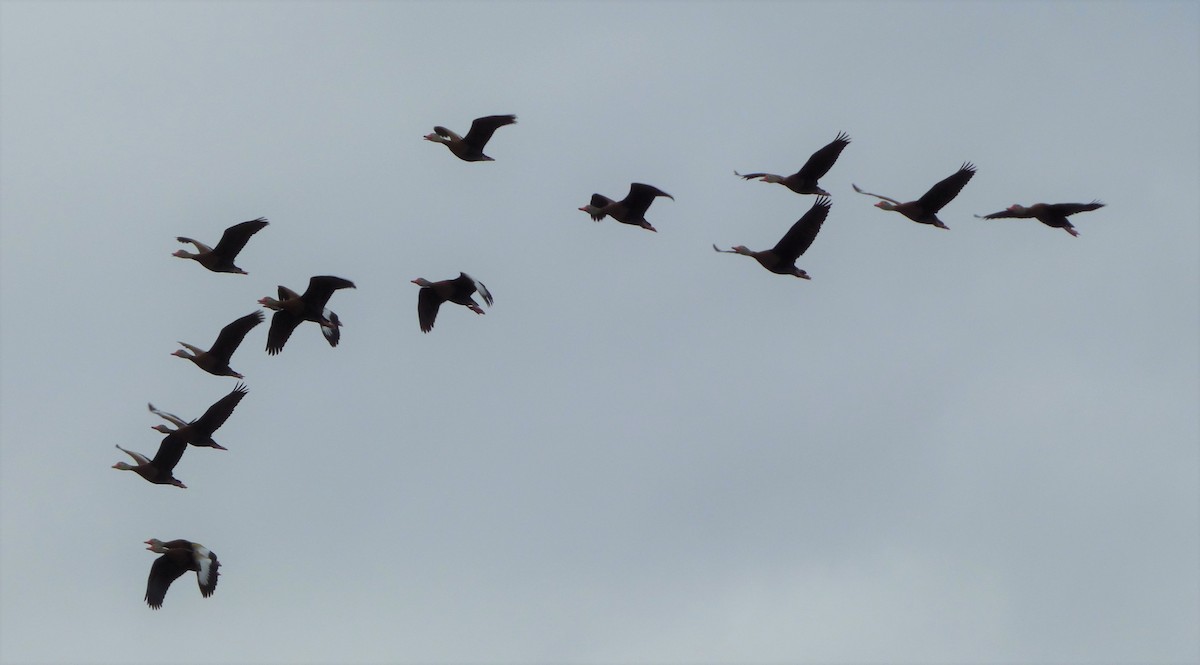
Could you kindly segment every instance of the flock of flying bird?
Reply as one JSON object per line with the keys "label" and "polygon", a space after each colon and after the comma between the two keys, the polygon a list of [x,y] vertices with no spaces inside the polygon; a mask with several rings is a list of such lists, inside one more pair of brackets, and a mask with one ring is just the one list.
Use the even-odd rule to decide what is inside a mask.
{"label": "flock of flying bird", "polygon": [[[851,139],[841,132],[833,141],[813,153],[798,171],[785,177],[768,173],[734,173],[741,178],[779,184],[798,194],[818,196],[811,209],[796,221],[772,249],[755,251],[739,245],[725,251],[713,245],[715,251],[750,256],[770,272],[810,279],[808,273],[794,264],[813,242],[831,209],[831,194],[819,186],[819,179],[827,174]],[[209,407],[201,417],[188,421],[148,405],[151,412],[176,426],[157,425],[152,428],[165,434],[153,459],[118,446],[137,463],[116,462],[112,468],[133,471],[151,483],[187,487],[172,474],[188,445],[226,450],[212,438],[249,390],[240,381],[232,391]],[[356,287],[350,280],[333,276],[313,276],[303,295],[279,285],[278,298],[262,297],[257,303],[274,311],[267,335],[266,353],[278,355],[295,329],[306,321],[317,323],[329,345],[336,347],[340,339],[340,318],[326,306],[336,290]],[[207,598],[215,591],[220,564],[215,554],[199,543],[182,540],[163,541],[154,538],[144,542],[148,550],[162,555],[151,565],[145,598],[150,608],[159,609],[172,582],[189,571],[195,572],[202,595]],[[441,304],[449,302],[465,306],[477,314],[485,314],[473,297],[477,293],[490,308],[495,299],[483,283],[462,272],[456,278],[433,282],[420,277],[411,281],[420,287],[417,306],[419,327],[425,334],[432,330]],[[881,199],[875,207],[901,213],[911,221],[948,229],[936,214],[959,194],[977,171],[969,161],[914,201],[903,202],[854,187],[855,192]],[[247,334],[265,318],[259,310],[226,324],[208,350],[184,342],[172,355],[188,359],[205,372],[218,376],[245,377],[230,367],[230,359]],[[194,260],[211,272],[247,274],[233,262],[252,236],[269,224],[264,217],[228,227],[214,248],[187,237],[177,237],[178,242],[194,245],[196,252],[176,251],[173,256]],[[600,194],[593,194],[588,204],[578,208],[598,223],[608,216],[618,222],[657,231],[644,217],[656,197],[675,198],[650,184],[632,183],[628,195],[618,202]],[[516,122],[515,115],[494,115],[475,119],[465,137],[439,125],[423,139],[446,145],[452,154],[466,162],[495,161],[482,151],[497,129]],[[1078,236],[1068,216],[1104,207],[1102,202],[1016,205],[979,219],[1030,218]]]}

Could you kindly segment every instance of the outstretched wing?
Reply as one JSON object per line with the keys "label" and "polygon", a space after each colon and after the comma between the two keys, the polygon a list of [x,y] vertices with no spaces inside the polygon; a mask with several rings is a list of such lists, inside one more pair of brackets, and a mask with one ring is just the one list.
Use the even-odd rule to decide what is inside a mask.
{"label": "outstretched wing", "polygon": [[251,236],[269,224],[266,218],[260,218],[240,223],[227,228],[213,251],[227,260],[232,261],[247,243]]}
{"label": "outstretched wing", "polygon": [[1067,216],[1082,212],[1092,211],[1105,206],[1105,204],[1095,199],[1093,202],[1085,204],[1079,203],[1070,203],[1050,204],[1046,206],[1054,212],[1063,216]]}
{"label": "outstretched wing", "polygon": [[422,287],[419,292],[418,301],[418,310],[419,324],[422,332],[427,333],[433,328],[438,311],[443,300],[435,291],[433,287]]}
{"label": "outstretched wing", "polygon": [[859,193],[881,199],[882,200],[890,202],[896,205],[901,205],[900,202],[892,198],[864,191],[855,184],[852,183],[852,186],[855,191]]}
{"label": "outstretched wing", "polygon": [[333,325],[329,326],[321,325],[320,327],[323,335],[331,347],[336,347],[340,340],[340,319],[336,313],[326,308],[323,312],[323,317]]}
{"label": "outstretched wing", "polygon": [[192,423],[194,435],[192,440],[202,440],[212,435],[227,420],[243,397],[247,394],[248,389],[244,384],[239,382],[231,392],[210,406],[205,413]]}
{"label": "outstretched wing", "polygon": [[772,250],[781,260],[791,264],[811,246],[831,208],[831,202],[830,198],[822,196],[815,201],[811,209],[807,212],[794,224]]}
{"label": "outstretched wing", "polygon": [[148,463],[151,461],[142,454],[124,448],[116,444],[117,448],[132,457],[138,465],[143,465]]}
{"label": "outstretched wing", "polygon": [[742,174],[734,170],[735,175],[747,180],[758,178],[773,174],[762,173],[758,173]]}
{"label": "outstretched wing", "polygon": [[462,140],[481,151],[499,127],[516,123],[516,115],[509,115],[495,115],[478,118],[473,121],[470,129]]}
{"label": "outstretched wing", "polygon": [[490,308],[494,301],[491,294],[483,283],[475,279],[464,272],[460,272],[460,279],[464,279],[468,280],[476,292],[478,292],[485,302]]}
{"label": "outstretched wing", "polygon": [[193,560],[198,564],[199,570],[196,571],[198,584],[203,597],[210,597],[214,592],[217,585],[220,564],[215,554],[199,544],[194,544],[195,551]]}
{"label": "outstretched wing", "polygon": [[261,310],[239,318],[222,328],[216,340],[210,349],[209,354],[218,357],[227,363],[248,332],[264,320],[264,316]]}
{"label": "outstretched wing", "polygon": [[315,276],[310,278],[310,282],[302,298],[310,309],[324,309],[327,302],[335,291],[344,288],[356,288],[352,281],[334,276]]}
{"label": "outstretched wing", "polygon": [[192,433],[186,428],[181,428],[165,436],[161,443],[157,452],[151,462],[153,466],[169,476],[180,460],[187,446]]}
{"label": "outstretched wing", "polygon": [[161,418],[170,422],[178,427],[186,426],[188,423],[182,419],[175,415],[155,408],[152,403],[148,403],[148,409],[153,413]]}
{"label": "outstretched wing", "polygon": [[293,332],[303,319],[285,310],[277,310],[273,315],[268,331],[266,350],[269,355],[275,355],[281,352]]}
{"label": "outstretched wing", "polygon": [[813,153],[808,160],[795,175],[805,179],[817,180],[825,175],[829,171],[844,149],[850,142],[849,135],[840,131],[835,140]]}
{"label": "outstretched wing", "polygon": [[635,218],[639,218],[643,217],[648,208],[656,197],[663,196],[673,199],[671,195],[653,186],[641,183],[632,183],[628,194],[622,202],[631,215]]}
{"label": "outstretched wing", "polygon": [[1028,217],[1028,215],[1019,215],[1010,210],[1006,209],[998,212],[982,216],[976,214],[975,217],[982,219],[993,219],[1016,218]]}
{"label": "outstretched wing", "polygon": [[180,236],[175,239],[181,243],[194,245],[199,253],[204,253],[211,252],[212,248],[194,239]]}
{"label": "outstretched wing", "polygon": [[148,605],[153,609],[161,608],[167,591],[172,582],[184,574],[187,570],[174,556],[168,552],[154,561],[148,578],[145,599]]}
{"label": "outstretched wing", "polygon": [[973,164],[965,162],[958,171],[934,185],[931,189],[918,200],[918,204],[929,214],[934,214],[956,197],[973,176],[976,170]]}

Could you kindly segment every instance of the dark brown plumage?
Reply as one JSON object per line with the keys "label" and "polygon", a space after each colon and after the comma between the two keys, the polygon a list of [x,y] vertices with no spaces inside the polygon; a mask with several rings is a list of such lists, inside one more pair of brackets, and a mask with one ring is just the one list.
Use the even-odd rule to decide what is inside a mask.
{"label": "dark brown plumage", "polygon": [[487,116],[475,119],[466,135],[461,137],[453,131],[441,126],[435,126],[433,133],[424,136],[424,140],[445,144],[454,155],[465,161],[471,162],[482,161],[495,161],[483,153],[484,148],[498,127],[516,123],[516,116],[509,114]]}
{"label": "dark brown plumage", "polygon": [[949,229],[937,216],[937,212],[955,198],[976,172],[973,164],[965,162],[957,172],[937,183],[918,200],[903,203],[891,198],[863,191],[856,185],[852,185],[856,192],[882,199],[876,206],[884,210],[899,212],[913,221],[945,229]]}
{"label": "dark brown plumage", "polygon": [[796,261],[812,244],[831,208],[831,200],[827,197],[819,197],[814,203],[811,209],[796,222],[792,226],[779,242],[770,250],[756,251],[750,250],[744,246],[736,246],[729,250],[720,250],[714,243],[713,248],[719,252],[740,254],[753,257],[766,269],[776,274],[791,275],[805,279],[811,279],[807,272],[795,266]]}
{"label": "dark brown plumage", "polygon": [[830,193],[819,187],[818,180],[829,171],[844,149],[850,142],[849,135],[840,131],[835,140],[813,153],[803,166],[797,172],[785,177],[767,173],[756,173],[742,174],[735,171],[735,174],[747,180],[758,178],[764,182],[781,184],[797,194],[813,194],[830,197]]}
{"label": "dark brown plumage", "polygon": [[260,310],[232,322],[224,327],[209,350],[204,350],[184,342],[177,342],[193,354],[191,356],[183,349],[174,351],[172,355],[190,360],[206,372],[218,376],[230,376],[240,379],[244,378],[242,374],[238,373],[230,368],[229,363],[232,355],[249,331],[263,321],[264,315]]}
{"label": "dark brown plumage", "polygon": [[459,277],[453,279],[431,282],[424,278],[418,278],[411,281],[421,287],[418,298],[418,310],[419,324],[422,332],[427,333],[433,328],[441,304],[447,301],[462,305],[481,315],[485,313],[471,296],[477,291],[489,307],[494,303],[493,296],[482,283],[461,271]]}
{"label": "dark brown plumage", "polygon": [[164,437],[154,458],[148,459],[139,453],[125,449],[118,445],[116,447],[124,452],[134,459],[137,464],[133,465],[120,461],[114,464],[112,468],[120,470],[128,470],[133,471],[148,481],[155,484],[167,484],[186,489],[186,485],[173,476],[173,470],[180,460],[187,446],[190,434],[181,430],[177,430]]}
{"label": "dark brown plumage", "polygon": [[248,274],[234,264],[235,258],[245,246],[252,235],[269,224],[265,217],[237,224],[226,229],[217,245],[211,248],[196,240],[185,237],[176,237],[179,242],[193,244],[197,250],[196,254],[181,250],[174,252],[173,256],[195,260],[210,271],[243,274]]}
{"label": "dark brown plumage", "polygon": [[578,209],[588,213],[593,221],[600,222],[606,215],[621,223],[638,226],[650,231],[657,231],[645,218],[644,215],[655,198],[661,196],[673,199],[671,195],[653,186],[641,183],[632,183],[626,197],[620,201],[614,201],[598,193],[593,194],[588,205],[583,206]]}
{"label": "dark brown plumage", "polygon": [[266,349],[269,355],[276,355],[281,351],[294,330],[303,321],[317,322],[330,346],[336,347],[340,339],[340,318],[325,306],[336,290],[347,288],[356,288],[352,281],[333,276],[313,276],[304,294],[300,295],[282,285],[278,286],[279,300],[265,297],[257,301],[262,305],[275,311],[269,328]]}
{"label": "dark brown plumage", "polygon": [[1067,217],[1077,213],[1097,210],[1106,204],[1097,200],[1087,204],[1079,203],[1066,203],[1052,204],[1038,203],[1028,207],[1016,204],[1003,211],[983,216],[975,216],[984,219],[1019,218],[1033,218],[1052,228],[1061,228],[1073,236],[1078,237],[1078,233]]}
{"label": "dark brown plumage", "polygon": [[189,444],[199,447],[209,447],[221,450],[227,449],[212,439],[213,433],[223,425],[248,391],[244,384],[239,383],[231,392],[210,406],[203,415],[189,423],[171,414],[157,410],[152,404],[148,404],[149,410],[176,425],[178,429],[172,430],[160,424],[151,428],[164,433],[182,432]]}
{"label": "dark brown plumage", "polygon": [[215,591],[219,575],[220,564],[216,555],[201,544],[182,540],[163,541],[153,538],[145,542],[149,551],[162,554],[153,563],[148,577],[145,600],[152,609],[160,609],[163,603],[168,589],[173,582],[188,571],[196,572],[198,585],[203,597],[210,597]]}

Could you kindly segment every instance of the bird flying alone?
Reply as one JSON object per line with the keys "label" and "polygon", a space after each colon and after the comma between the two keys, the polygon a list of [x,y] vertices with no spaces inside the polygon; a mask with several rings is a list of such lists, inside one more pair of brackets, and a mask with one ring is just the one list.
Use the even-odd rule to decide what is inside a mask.
{"label": "bird flying alone", "polygon": [[740,245],[728,250],[721,250],[714,244],[713,249],[719,252],[740,254],[754,258],[766,269],[776,274],[791,275],[804,279],[811,279],[807,272],[795,266],[796,261],[811,245],[830,211],[832,201],[827,197],[819,197],[814,203],[811,209],[795,222],[775,246],[770,250],[754,251]]}
{"label": "bird flying alone", "polygon": [[418,297],[418,314],[420,329],[427,334],[433,327],[441,304],[448,301],[468,307],[472,311],[481,315],[486,314],[472,297],[477,291],[489,308],[494,303],[493,296],[483,283],[472,277],[461,271],[459,277],[453,279],[431,282],[424,278],[418,278],[411,281],[421,287]]}
{"label": "bird flying alone", "polygon": [[1061,228],[1074,237],[1078,238],[1079,234],[1067,217],[1077,213],[1097,210],[1105,205],[1097,199],[1090,203],[1062,203],[1054,204],[1038,203],[1028,207],[1017,204],[1012,205],[1006,210],[983,216],[976,215],[977,218],[986,219],[1019,218],[1033,218],[1052,228]]}
{"label": "bird flying alone", "polygon": [[954,199],[976,172],[974,165],[966,161],[958,171],[934,185],[918,200],[903,203],[888,197],[867,192],[852,184],[856,192],[881,199],[875,206],[884,210],[899,212],[914,222],[931,225],[943,229],[949,229],[937,216],[937,212]]}
{"label": "bird flying alone", "polygon": [[147,581],[145,600],[150,608],[156,610],[162,607],[168,588],[174,581],[189,571],[196,572],[198,586],[203,597],[210,597],[215,591],[219,575],[220,564],[215,553],[200,544],[183,540],[163,541],[153,538],[145,541],[148,550],[162,555],[153,562]]}
{"label": "bird flying alone", "polygon": [[268,225],[268,219],[260,218],[240,223],[226,229],[217,245],[212,248],[196,240],[181,236],[176,238],[178,242],[193,244],[198,252],[194,253],[178,249],[172,256],[195,260],[210,271],[241,274],[248,274],[233,263],[235,259],[245,246],[252,235]]}
{"label": "bird flying alone", "polygon": [[233,370],[229,365],[231,357],[249,331],[263,321],[264,315],[260,310],[235,320],[222,329],[213,345],[207,351],[183,342],[177,342],[188,350],[178,349],[170,355],[190,360],[206,372],[218,376],[230,376],[240,379],[244,378],[243,375]]}
{"label": "bird flying alone", "polygon": [[301,295],[283,286],[278,286],[279,300],[268,297],[261,298],[258,303],[275,311],[269,328],[266,349],[269,355],[275,355],[281,352],[292,332],[304,321],[311,321],[319,324],[322,332],[331,347],[336,347],[340,339],[341,322],[337,314],[327,308],[326,304],[337,289],[356,288],[352,281],[335,276],[312,276],[306,291]]}
{"label": "bird flying alone", "polygon": [[641,183],[632,183],[626,197],[620,201],[614,201],[598,193],[592,195],[589,204],[577,209],[588,213],[594,222],[602,221],[606,215],[621,223],[641,227],[650,231],[657,231],[645,218],[645,213],[656,197],[662,196],[674,200],[673,196],[653,186]]}
{"label": "bird flying alone", "polygon": [[834,140],[812,154],[806,162],[797,172],[785,177],[768,173],[756,173],[742,174],[735,171],[735,175],[747,180],[758,179],[764,182],[781,184],[797,194],[813,194],[830,197],[830,193],[819,187],[818,180],[828,172],[836,161],[845,147],[850,144],[850,137],[844,132],[839,132]]}
{"label": "bird flying alone", "polygon": [[210,406],[203,415],[189,423],[172,414],[157,409],[151,404],[147,405],[151,412],[176,425],[176,429],[172,429],[160,424],[151,428],[165,434],[184,432],[179,436],[185,436],[189,444],[199,447],[207,447],[223,450],[228,450],[213,440],[212,435],[226,421],[248,390],[244,384],[239,383],[231,392]]}
{"label": "bird flying alone", "polygon": [[478,118],[473,121],[470,129],[465,136],[460,136],[454,132],[442,126],[435,126],[433,133],[423,136],[425,140],[446,145],[453,154],[464,161],[472,162],[483,161],[495,161],[492,157],[486,155],[482,152],[497,128],[516,123],[516,115],[509,114],[487,116]]}

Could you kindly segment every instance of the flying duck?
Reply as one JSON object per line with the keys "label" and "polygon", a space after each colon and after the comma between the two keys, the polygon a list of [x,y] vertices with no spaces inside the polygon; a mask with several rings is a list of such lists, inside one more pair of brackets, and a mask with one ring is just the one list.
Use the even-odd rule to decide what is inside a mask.
{"label": "flying duck", "polygon": [[173,485],[186,490],[186,485],[173,476],[173,470],[180,460],[188,444],[189,433],[184,430],[177,430],[164,437],[154,458],[148,459],[139,453],[125,449],[118,445],[116,447],[124,452],[134,459],[137,464],[131,465],[120,460],[111,467],[115,469],[133,471],[151,483]]}
{"label": "flying duck", "polygon": [[849,135],[840,131],[835,140],[813,153],[807,161],[797,172],[785,177],[767,173],[756,173],[742,174],[735,171],[736,175],[748,180],[757,178],[764,182],[781,184],[797,194],[815,194],[823,196],[831,196],[828,192],[818,186],[818,180],[826,174],[837,160],[843,150],[850,142]]}
{"label": "flying duck", "polygon": [[[264,315],[260,310],[233,321],[222,329],[210,349],[206,351],[184,342],[177,342],[188,350],[175,350],[171,355],[190,360],[206,372],[218,376],[230,376],[240,379],[244,378],[242,374],[238,373],[230,368],[229,363],[232,355],[249,331],[264,320]],[[186,351],[191,351],[191,355]]]}
{"label": "flying duck", "polygon": [[918,200],[902,203],[891,198],[867,192],[852,184],[853,189],[862,194],[882,199],[876,206],[884,210],[899,212],[911,220],[923,224],[929,224],[942,229],[949,229],[937,216],[937,212],[954,199],[976,172],[973,164],[966,162],[955,173],[936,184]]}
{"label": "flying duck", "polygon": [[244,384],[239,383],[231,392],[210,406],[203,415],[189,423],[172,414],[158,410],[151,404],[147,404],[150,411],[176,425],[177,429],[172,429],[160,424],[151,428],[165,434],[183,431],[189,444],[199,447],[209,447],[221,450],[228,450],[213,440],[212,434],[225,422],[248,391]]}
{"label": "flying duck", "polygon": [[340,318],[325,306],[335,290],[346,288],[356,288],[353,282],[336,276],[315,276],[310,278],[306,291],[300,295],[282,285],[278,286],[279,300],[268,297],[261,298],[258,303],[275,311],[269,328],[266,349],[270,356],[280,353],[295,328],[303,321],[317,322],[330,346],[336,347],[340,338]]}
{"label": "flying duck", "polygon": [[790,275],[805,279],[811,279],[807,272],[795,266],[796,261],[810,246],[818,233],[831,208],[831,200],[827,197],[819,197],[814,203],[811,209],[801,217],[772,249],[760,251],[750,250],[744,246],[736,246],[729,250],[721,250],[714,244],[713,249],[719,252],[739,254],[755,258],[765,269],[777,274]]}
{"label": "flying duck", "polygon": [[163,541],[153,538],[145,542],[149,551],[162,554],[152,565],[147,582],[145,599],[150,608],[156,610],[161,608],[170,584],[188,571],[195,571],[199,587],[203,597],[210,597],[214,592],[218,581],[220,564],[216,555],[201,544],[182,540]]}
{"label": "flying duck", "polygon": [[983,216],[975,215],[982,219],[1021,218],[1034,218],[1046,225],[1053,228],[1061,228],[1073,236],[1078,237],[1078,233],[1067,217],[1076,213],[1091,211],[1104,207],[1104,203],[1096,200],[1091,203],[1066,203],[1052,204],[1038,203],[1028,207],[1016,204],[1003,211]]}
{"label": "flying duck", "polygon": [[494,161],[494,159],[484,154],[483,149],[499,127],[516,123],[516,115],[508,115],[496,115],[481,117],[474,120],[468,133],[464,136],[460,136],[454,132],[442,126],[435,126],[433,133],[424,136],[424,140],[445,144],[454,155],[467,162],[488,161]]}
{"label": "flying duck", "polygon": [[251,236],[269,224],[267,218],[259,218],[254,220],[243,222],[227,228],[214,249],[196,240],[185,237],[177,237],[177,242],[194,244],[198,252],[194,253],[178,249],[172,256],[195,260],[210,271],[243,274],[248,273],[235,265],[234,261],[239,252],[244,248]]}
{"label": "flying duck", "polygon": [[424,278],[416,278],[411,282],[421,287],[418,298],[418,312],[419,324],[422,332],[427,333],[432,330],[439,309],[442,303],[447,301],[462,305],[481,315],[485,313],[471,296],[477,291],[489,307],[494,303],[493,297],[484,284],[461,271],[458,278],[432,282]]}
{"label": "flying duck", "polygon": [[644,215],[656,197],[662,196],[673,199],[671,195],[653,186],[641,183],[632,183],[626,197],[620,201],[614,201],[598,193],[593,194],[588,205],[577,208],[589,214],[594,221],[599,222],[607,215],[621,223],[637,226],[656,232],[655,228],[645,220]]}

